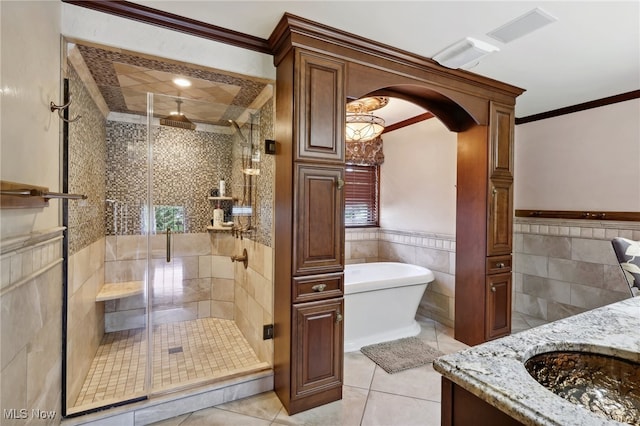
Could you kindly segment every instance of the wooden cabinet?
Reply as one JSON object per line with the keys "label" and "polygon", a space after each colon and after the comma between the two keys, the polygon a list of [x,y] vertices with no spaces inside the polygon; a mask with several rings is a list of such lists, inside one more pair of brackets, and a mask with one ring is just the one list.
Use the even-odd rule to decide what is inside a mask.
{"label": "wooden cabinet", "polygon": [[343,248],[344,204],[342,187],[344,183],[344,166],[322,166],[315,164],[299,163],[295,165],[294,228],[296,230],[294,250],[295,256],[294,275],[316,274],[343,270],[344,265],[343,256]]}
{"label": "wooden cabinet", "polygon": [[342,190],[344,174],[345,72],[346,63],[328,56],[294,47],[284,55],[278,66],[276,122],[282,124],[275,129],[280,151],[276,157],[276,172],[275,199],[276,218],[274,248],[275,265],[274,274],[274,351],[275,391],[290,415],[342,398],[343,350],[344,195]]}
{"label": "wooden cabinet", "polygon": [[302,50],[297,50],[297,61],[299,68],[296,90],[297,94],[296,99],[298,123],[298,131],[295,157],[295,161],[336,162],[344,163],[344,126],[346,110],[345,81],[345,63],[326,56]]}
{"label": "wooden cabinet", "polygon": [[489,211],[487,217],[488,224],[487,241],[487,255],[490,256],[512,253],[513,207],[513,187],[512,180],[504,179],[491,179],[489,187]]}
{"label": "wooden cabinet", "polygon": [[511,280],[513,217],[513,132],[514,122],[513,107],[489,101],[489,125],[485,127],[479,126],[458,135],[458,174],[456,268],[455,338],[470,345],[474,345],[509,334],[511,322]]}
{"label": "wooden cabinet", "polygon": [[488,197],[489,201],[487,247],[487,256],[503,254],[508,254],[512,252],[513,204],[513,139],[514,119],[513,108],[492,102],[490,102],[490,118],[489,161],[488,168],[489,174]]}
{"label": "wooden cabinet", "polygon": [[511,272],[500,274],[486,276],[485,301],[485,335],[487,339],[492,339],[509,334],[511,322]]}
{"label": "wooden cabinet", "polygon": [[[275,120],[277,145],[274,193],[274,389],[290,415],[342,398],[342,355],[335,344],[317,343],[342,340],[342,327],[334,322],[343,296],[344,240],[344,201],[339,187],[344,165],[346,101],[370,95],[387,95],[414,102],[436,115],[450,130],[458,133],[455,327],[457,339],[474,345],[509,330],[502,327],[509,309],[505,298],[507,286],[497,278],[511,262],[511,227],[513,163],[513,106],[522,89],[473,74],[446,69],[429,60],[286,13],[269,38],[277,74]],[[490,300],[486,293],[489,274],[495,275],[496,296]]]}
{"label": "wooden cabinet", "polygon": [[342,386],[343,363],[343,298],[335,298],[327,301],[313,302],[294,305],[293,310],[293,322],[295,326],[293,334],[296,362],[295,382],[292,391],[294,398],[302,398],[309,394],[313,395],[326,390],[332,391]]}
{"label": "wooden cabinet", "polygon": [[512,107],[493,102],[490,102],[490,143],[489,172],[492,179],[501,178],[513,179],[513,149],[514,115]]}
{"label": "wooden cabinet", "polygon": [[470,425],[479,426],[523,426],[523,424],[463,388],[442,376],[441,426],[466,426]]}

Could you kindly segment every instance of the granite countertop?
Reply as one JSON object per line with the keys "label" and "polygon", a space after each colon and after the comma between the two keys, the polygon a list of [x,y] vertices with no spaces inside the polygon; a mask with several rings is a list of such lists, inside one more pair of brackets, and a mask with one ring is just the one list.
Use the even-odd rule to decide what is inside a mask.
{"label": "granite countertop", "polygon": [[446,378],[526,425],[579,425],[583,426],[596,425],[622,424],[599,416],[556,395],[535,381],[524,368],[524,362],[532,356],[544,352],[560,350],[587,351],[616,356],[640,362],[640,297],[635,297],[564,319],[438,358],[434,363],[434,368]]}

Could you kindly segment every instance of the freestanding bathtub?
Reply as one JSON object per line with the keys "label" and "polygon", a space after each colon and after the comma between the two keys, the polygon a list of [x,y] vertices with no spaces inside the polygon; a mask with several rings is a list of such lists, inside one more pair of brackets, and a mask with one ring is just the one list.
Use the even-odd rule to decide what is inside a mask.
{"label": "freestanding bathtub", "polygon": [[345,266],[345,276],[344,297],[345,301],[344,330],[344,352],[357,351],[363,346],[417,335],[421,330],[415,319],[416,312],[423,294],[430,282],[434,280],[434,274],[428,269],[417,265],[392,262],[375,262],[373,263],[349,264]]}

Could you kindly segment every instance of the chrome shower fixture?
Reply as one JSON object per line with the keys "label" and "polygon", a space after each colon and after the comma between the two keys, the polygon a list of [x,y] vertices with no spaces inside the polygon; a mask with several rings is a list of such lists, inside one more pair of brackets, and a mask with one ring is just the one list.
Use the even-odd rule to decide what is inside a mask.
{"label": "chrome shower fixture", "polygon": [[229,119],[228,121],[235,129],[244,143],[248,143],[248,141],[244,135],[243,135],[241,130],[239,126],[236,121]]}

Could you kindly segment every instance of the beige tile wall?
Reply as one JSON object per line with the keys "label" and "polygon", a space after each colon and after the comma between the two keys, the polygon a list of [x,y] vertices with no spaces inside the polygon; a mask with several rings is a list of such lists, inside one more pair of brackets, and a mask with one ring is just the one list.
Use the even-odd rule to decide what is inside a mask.
{"label": "beige tile wall", "polygon": [[[640,222],[603,222],[516,218],[514,226],[514,263],[513,310],[548,321],[553,321],[629,297],[628,289],[611,248],[610,240],[617,236],[640,240]],[[436,277],[423,296],[418,313],[453,327],[455,290],[455,237],[425,234],[385,229],[362,228],[346,230],[345,255],[347,263],[379,261],[397,261],[417,264],[431,269]]]}
{"label": "beige tile wall", "polygon": [[564,220],[516,218],[514,228],[514,310],[529,315],[549,321],[560,319],[623,299],[630,296],[628,288],[617,262],[610,243],[611,239],[617,236],[640,240],[640,222],[600,222],[580,220],[568,221]]}
{"label": "beige tile wall", "polygon": [[61,227],[1,242],[0,261],[1,274],[0,289],[0,405],[3,417],[2,425],[19,425],[29,423],[23,419],[4,419],[4,409],[28,410],[28,417],[32,420],[32,409],[56,412],[55,421],[42,421],[42,425],[59,423],[61,410],[61,366],[62,270]]}
{"label": "beige tile wall", "polygon": [[105,330],[104,302],[96,302],[96,297],[104,282],[105,237],[103,237],[73,254],[68,258],[68,269],[67,344],[67,407],[73,406],[81,389]]}
{"label": "beige tile wall", "polygon": [[378,261],[395,261],[415,264],[428,268],[434,273],[435,279],[427,288],[418,309],[418,314],[434,319],[448,326],[452,326],[454,317],[455,275],[455,236],[372,228],[355,228],[345,230],[345,263],[356,263]]}
{"label": "beige tile wall", "polygon": [[261,361],[266,362],[273,366],[273,339],[263,340],[263,325],[273,324],[273,252],[272,248],[252,240],[246,238],[236,239],[235,248],[236,254],[240,255],[246,247],[249,262],[246,270],[241,262],[234,263],[235,273],[235,293],[234,318],[237,325]]}
{"label": "beige tile wall", "polygon": [[[234,304],[233,281],[233,265],[230,259],[235,242],[230,233],[217,232],[209,233],[174,234],[172,241],[172,258],[170,263],[166,263],[166,236],[156,235],[151,237],[153,290],[152,288],[153,323],[157,324],[201,318],[212,317],[227,319],[233,319]],[[146,258],[147,248],[146,237],[142,236],[106,236],[105,282],[118,283],[145,279],[147,263]],[[145,327],[146,296],[142,294],[105,302],[105,327],[107,332]]]}

